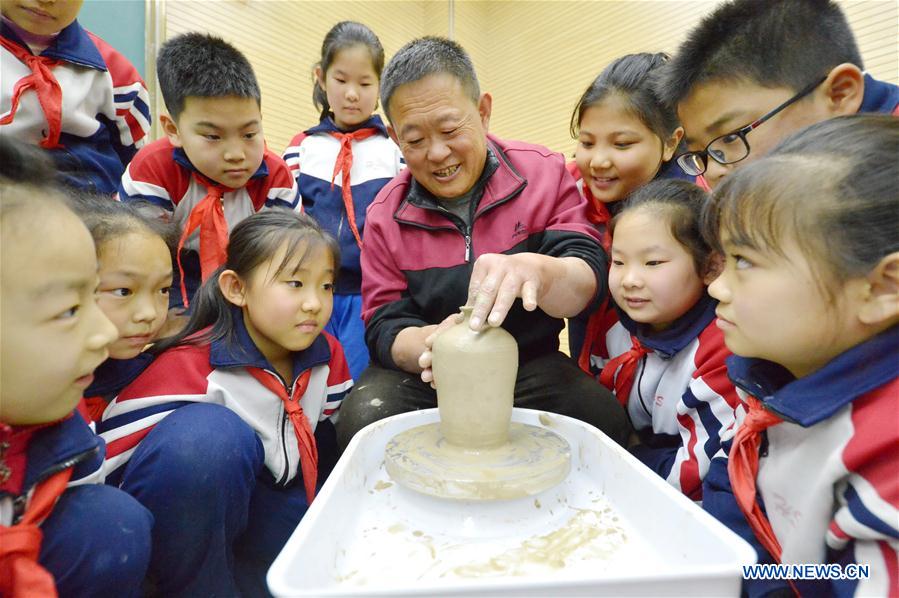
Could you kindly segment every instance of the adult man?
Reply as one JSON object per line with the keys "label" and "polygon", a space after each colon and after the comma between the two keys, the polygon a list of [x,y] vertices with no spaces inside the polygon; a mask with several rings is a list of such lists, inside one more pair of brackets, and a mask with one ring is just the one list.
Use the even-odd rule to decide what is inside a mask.
{"label": "adult man", "polygon": [[427,37],[408,42],[392,59],[381,76],[381,97],[391,124],[389,132],[402,151],[408,168],[384,187],[369,209],[361,259],[363,307],[367,341],[374,363],[362,376],[342,407],[338,429],[339,441],[344,448],[355,432],[371,422],[394,414],[437,405],[432,383],[430,346],[438,333],[455,323],[459,305],[474,305],[471,328],[502,325],[517,339],[520,364],[515,391],[515,405],[561,413],[592,423],[621,443],[626,439],[628,425],[623,411],[608,391],[578,369],[575,363],[557,351],[562,318],[576,315],[606,293],[607,262],[596,233],[586,219],[586,207],[564,165],[564,158],[542,147],[497,139],[487,133],[493,98],[481,92],[471,60],[459,45],[443,38]]}

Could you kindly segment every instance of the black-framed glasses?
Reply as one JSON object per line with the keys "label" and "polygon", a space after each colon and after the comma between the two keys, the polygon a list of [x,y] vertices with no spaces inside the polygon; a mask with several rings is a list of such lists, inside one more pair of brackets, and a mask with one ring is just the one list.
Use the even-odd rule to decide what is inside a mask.
{"label": "black-framed glasses", "polygon": [[686,174],[693,176],[698,176],[704,173],[707,169],[709,158],[722,165],[732,164],[745,159],[750,153],[750,147],[746,135],[790,105],[805,97],[826,80],[825,76],[808,85],[793,96],[751,123],[741,128],[713,139],[703,150],[681,154],[676,159],[677,163]]}

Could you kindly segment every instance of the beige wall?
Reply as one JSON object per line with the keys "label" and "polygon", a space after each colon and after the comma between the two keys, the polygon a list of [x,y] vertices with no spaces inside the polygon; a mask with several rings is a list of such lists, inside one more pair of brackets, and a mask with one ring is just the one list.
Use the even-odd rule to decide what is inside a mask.
{"label": "beige wall", "polygon": [[[294,134],[318,121],[311,100],[311,70],[319,56],[321,41],[332,24],[348,18],[368,24],[380,37],[388,58],[410,39],[426,34],[449,35],[451,8],[453,37],[468,49],[477,68],[483,89],[492,93],[495,105],[490,129],[501,136],[537,142],[570,155],[574,145],[568,134],[569,117],[580,94],[599,71],[615,57],[635,51],[674,51],[688,30],[720,0],[454,0],[343,0],[339,1],[281,0],[157,0],[166,38],[190,30],[213,31],[238,46],[252,61],[262,88],[264,125],[269,147],[280,153]],[[879,78],[899,83],[896,39],[899,4],[894,0],[842,0],[870,72]]]}

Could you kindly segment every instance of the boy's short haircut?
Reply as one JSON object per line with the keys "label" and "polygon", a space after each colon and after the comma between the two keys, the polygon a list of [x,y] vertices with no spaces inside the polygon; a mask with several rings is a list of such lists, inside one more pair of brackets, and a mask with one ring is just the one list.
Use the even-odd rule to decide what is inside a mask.
{"label": "boy's short haircut", "polygon": [[241,52],[220,38],[205,34],[193,32],[180,35],[165,42],[160,49],[157,59],[157,74],[165,105],[172,118],[177,120],[188,97],[215,98],[232,96],[255,99],[261,105],[261,93],[251,64]]}
{"label": "boy's short haircut", "polygon": [[847,19],[839,6],[832,0],[734,0],[719,7],[690,32],[672,60],[663,70],[659,82],[659,95],[667,105],[675,106],[689,95],[695,86],[710,80],[750,82],[766,88],[785,87],[798,91],[842,63],[851,63],[863,69],[862,59]]}

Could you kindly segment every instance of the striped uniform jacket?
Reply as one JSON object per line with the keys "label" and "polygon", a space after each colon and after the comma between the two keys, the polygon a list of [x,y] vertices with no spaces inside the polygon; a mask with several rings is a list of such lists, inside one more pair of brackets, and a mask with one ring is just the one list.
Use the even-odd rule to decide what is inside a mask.
{"label": "striped uniform jacket", "polygon": [[661,333],[649,333],[623,313],[607,333],[605,340],[609,358],[591,357],[592,365],[600,371],[607,360],[628,352],[632,346],[632,335],[636,335],[643,345],[653,351],[640,359],[625,409],[642,443],[631,451],[643,462],[685,495],[695,500],[702,500],[702,482],[713,459],[720,454],[722,437],[728,437],[738,413],[742,413],[744,408],[736,389],[727,376],[726,359],[730,354],[716,325],[714,312],[717,302],[706,295],[690,311]]}
{"label": "striped uniform jacket", "polygon": [[[757,499],[762,505],[781,546],[783,563],[828,563],[869,565],[869,578],[858,580],[804,580],[796,583],[802,595],[847,595],[899,596],[899,368],[899,325],[881,334],[844,352],[818,371],[798,380],[778,365],[763,360],[732,357],[728,360],[729,374],[741,391],[759,398],[766,408],[785,419],[765,431],[760,450]],[[706,500],[703,507],[755,545],[761,563],[773,561],[756,540],[732,495],[724,458],[715,461],[706,481],[706,497],[715,493],[715,500]],[[747,582],[749,595],[760,595],[772,589],[773,582]]]}
{"label": "striped uniform jacket", "polygon": [[334,173],[335,166],[341,147],[341,141],[332,135],[371,129],[376,133],[368,138],[351,141],[352,163],[350,170],[350,184],[355,222],[359,235],[364,238],[366,210],[382,187],[404,168],[403,157],[397,146],[390,138],[380,117],[375,116],[350,131],[340,131],[331,118],[324,119],[317,125],[294,137],[285,151],[283,157],[297,183],[304,211],[316,219],[318,223],[338,240],[341,252],[341,265],[335,292],[339,294],[359,294],[361,283],[360,249],[349,223],[349,218],[342,196],[342,173]]}
{"label": "striped uniform jacket", "polygon": [[[300,456],[296,436],[281,399],[253,376],[249,370],[256,369],[285,383],[252,342],[241,318],[237,318],[235,332],[229,339],[203,344],[178,346],[161,353],[146,370],[114,399],[104,413],[97,430],[107,443],[106,474],[114,482],[120,478],[122,469],[142,440],[160,420],[180,407],[197,402],[223,405],[238,414],[258,435],[265,450],[265,465],[280,484],[286,484],[298,476]],[[334,425],[341,400],[353,385],[340,343],[324,331],[306,350],[294,354],[294,379],[289,387],[292,395],[296,390],[297,380],[304,371],[312,370],[306,392],[298,399],[314,433],[320,425]]]}
{"label": "striped uniform jacket", "polygon": [[[122,176],[117,198],[123,201],[146,200],[172,212],[180,230],[184,228],[191,210],[207,196],[207,189],[195,175],[204,179],[181,148],[176,148],[164,137],[147,145],[139,151]],[[225,192],[222,199],[224,214],[230,231],[241,220],[267,207],[298,208],[298,195],[295,183],[282,159],[271,151],[265,150],[262,163],[244,187]],[[195,231],[184,246],[198,250],[199,232]]]}
{"label": "striped uniform jacket", "polygon": [[[153,203],[170,212],[180,231],[184,230],[191,212],[207,195],[208,191],[202,180],[206,180],[190,161],[183,149],[172,146],[168,139],[164,138],[146,145],[139,151],[122,176],[117,199],[124,201],[144,200]],[[300,210],[296,184],[282,159],[271,151],[265,150],[262,163],[244,187],[227,191],[222,198],[224,215],[230,232],[236,224],[249,216],[266,208],[277,207]],[[194,289],[199,287],[201,278],[199,254],[199,227],[188,238],[181,253],[182,276],[191,296]],[[174,306],[180,303],[182,297],[176,291],[171,298]]]}
{"label": "striped uniform jacket", "polygon": [[[60,32],[52,44],[40,55],[60,61],[50,69],[61,87],[61,133],[58,147],[50,151],[65,181],[74,186],[108,194],[115,192],[125,167],[144,143],[151,125],[148,93],[142,79],[132,64],[116,50],[100,38],[82,28],[77,20]],[[48,132],[48,120],[33,88],[23,92],[11,122],[0,127],[2,133],[37,146]],[[32,74],[31,69],[4,47],[0,47],[0,118],[9,117],[12,110],[11,100],[17,84]],[[7,24],[3,22],[0,32],[4,40],[30,52],[27,46]]]}
{"label": "striped uniform jacket", "polygon": [[25,511],[36,485],[62,470],[72,466],[73,472],[67,487],[89,484],[100,484],[104,483],[103,461],[105,446],[103,442],[86,423],[77,409],[73,414],[58,422],[46,425],[15,427],[0,422],[0,480],[0,525],[9,526],[17,523]]}

